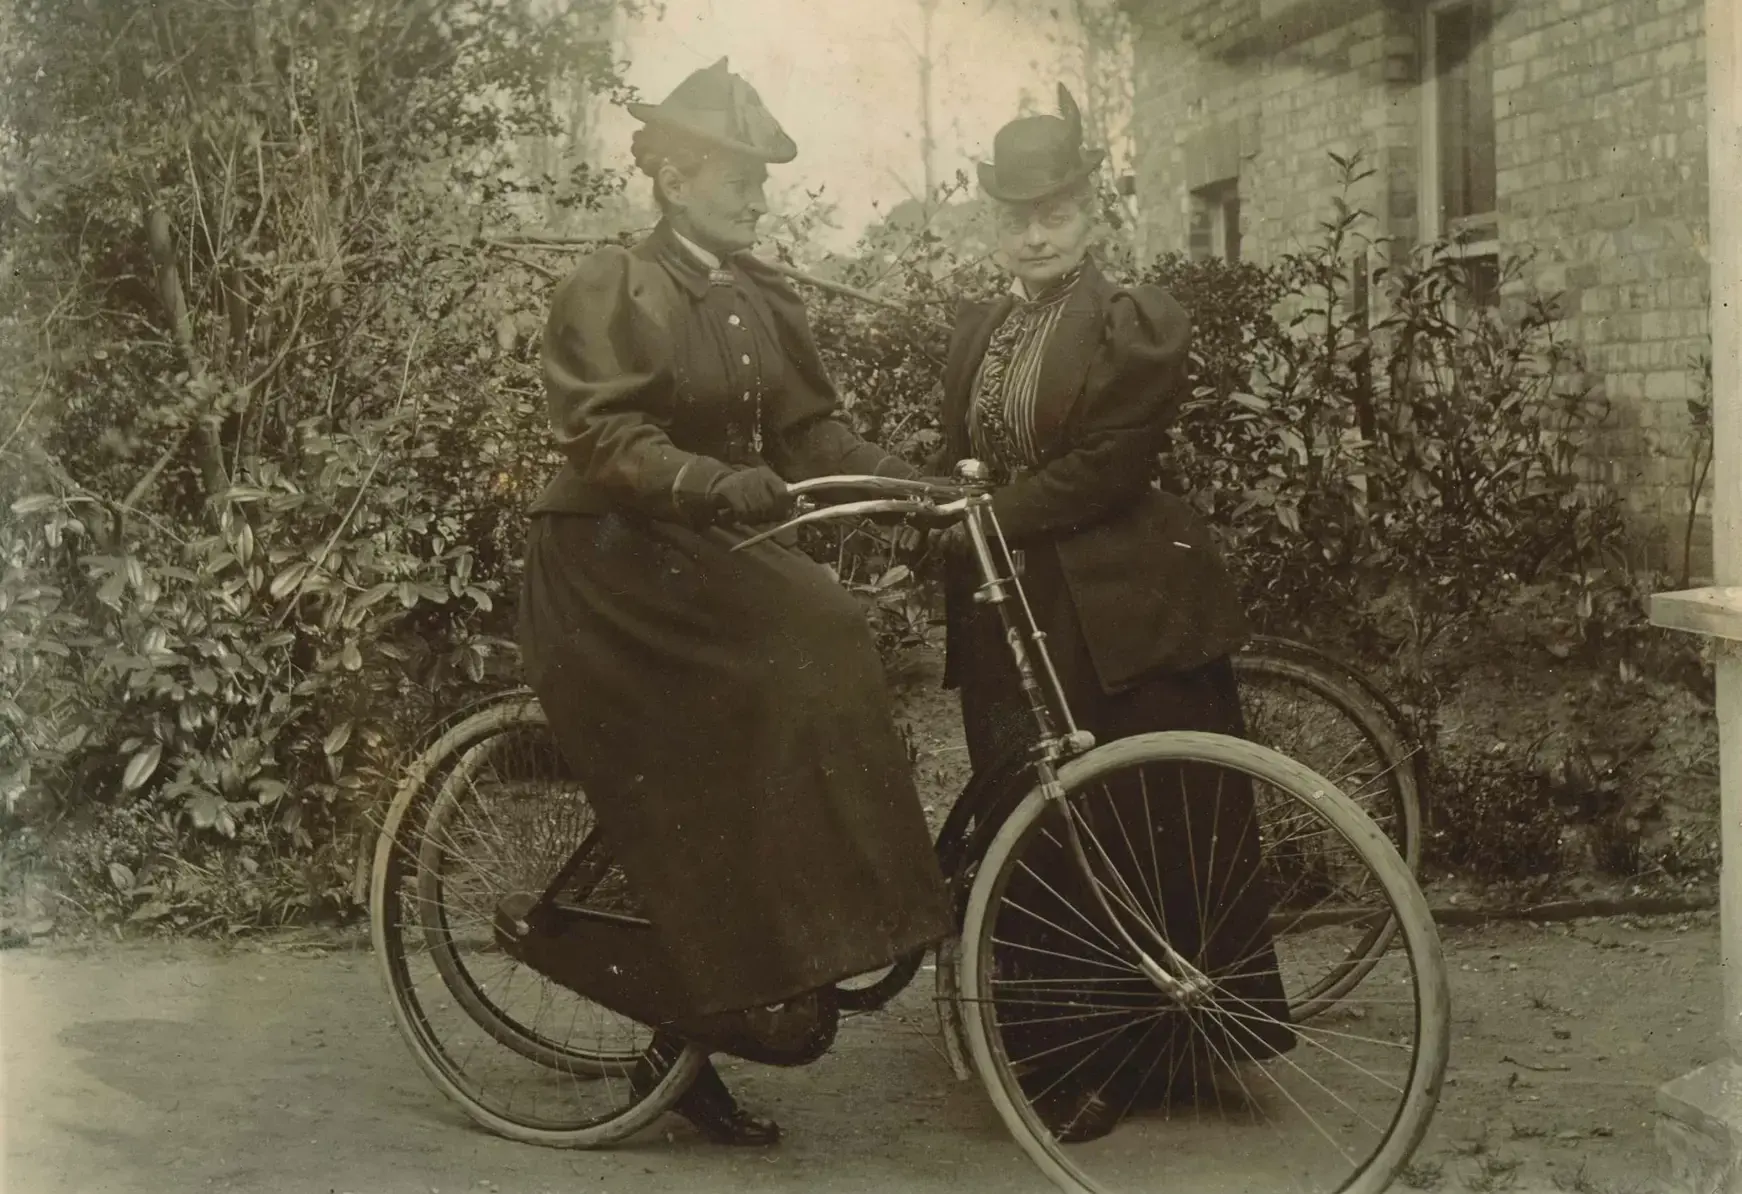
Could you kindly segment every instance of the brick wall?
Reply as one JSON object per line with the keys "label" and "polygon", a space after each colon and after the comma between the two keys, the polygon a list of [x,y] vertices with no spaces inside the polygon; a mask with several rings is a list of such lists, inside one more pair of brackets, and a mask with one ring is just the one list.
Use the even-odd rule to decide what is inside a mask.
{"label": "brick wall", "polygon": [[[1614,410],[1612,427],[1600,445],[1602,478],[1624,493],[1640,524],[1651,564],[1677,563],[1688,494],[1690,361],[1707,343],[1703,8],[1701,0],[1519,0],[1497,6],[1492,39],[1499,232],[1503,253],[1533,252],[1532,281],[1564,293],[1568,327]],[[1243,256],[1267,261],[1312,238],[1335,190],[1336,169],[1327,155],[1360,150],[1375,172],[1351,197],[1376,216],[1378,236],[1412,243],[1416,238],[1423,114],[1419,84],[1422,7],[1420,0],[1268,0],[1216,6],[1201,0],[1130,0],[1135,34],[1138,199],[1143,213],[1142,250],[1187,249],[1193,190],[1237,173],[1241,198]]]}
{"label": "brick wall", "polygon": [[[1257,260],[1271,259],[1312,239],[1336,188],[1337,170],[1329,155],[1362,152],[1377,166],[1381,149],[1393,151],[1408,138],[1418,116],[1412,89],[1386,82],[1398,67],[1387,58],[1388,42],[1397,37],[1398,16],[1378,9],[1291,46],[1285,54],[1268,61],[1242,56],[1230,61],[1208,56],[1173,30],[1140,24],[1134,55],[1138,120],[1137,180],[1144,217],[1145,250],[1156,252],[1185,247],[1193,190],[1237,173],[1242,197],[1244,255]],[[1375,213],[1388,206],[1378,176],[1356,189],[1352,199]]]}
{"label": "brick wall", "polygon": [[1621,488],[1645,523],[1677,530],[1687,511],[1689,362],[1706,345],[1708,288],[1705,254],[1707,186],[1705,170],[1703,4],[1698,0],[1559,0],[1519,6],[1502,18],[1495,46],[1497,159],[1502,243],[1535,246],[1538,282],[1564,292],[1571,330],[1614,405],[1616,424],[1605,446],[1605,479]]}

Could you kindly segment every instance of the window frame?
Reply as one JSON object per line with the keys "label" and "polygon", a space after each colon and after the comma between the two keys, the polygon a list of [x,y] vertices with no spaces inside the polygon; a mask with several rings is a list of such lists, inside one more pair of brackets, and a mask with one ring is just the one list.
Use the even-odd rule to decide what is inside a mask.
{"label": "window frame", "polygon": [[[1493,38],[1493,0],[1429,0],[1422,10],[1420,95],[1421,105],[1421,140],[1418,211],[1423,244],[1443,237],[1452,242],[1444,251],[1464,261],[1491,259],[1496,277],[1500,277],[1500,242],[1498,224],[1498,171],[1496,167],[1495,211],[1447,220],[1443,218],[1441,111],[1440,75],[1437,62],[1438,25],[1444,14],[1485,4],[1489,7],[1489,38]],[[1498,287],[1491,303],[1482,310],[1498,309]],[[1456,323],[1463,321],[1464,313],[1456,310],[1450,313]]]}
{"label": "window frame", "polygon": [[[1203,259],[1214,259],[1233,264],[1243,260],[1241,252],[1244,240],[1242,223],[1243,213],[1238,175],[1216,180],[1191,190],[1189,194],[1193,223],[1201,215],[1209,232]],[[1193,251],[1199,247],[1193,235]]]}

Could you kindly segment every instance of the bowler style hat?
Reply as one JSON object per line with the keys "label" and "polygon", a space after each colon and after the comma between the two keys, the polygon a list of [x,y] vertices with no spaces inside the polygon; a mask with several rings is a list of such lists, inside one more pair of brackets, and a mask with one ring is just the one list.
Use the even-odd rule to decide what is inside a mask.
{"label": "bowler style hat", "polygon": [[630,103],[625,106],[632,116],[652,127],[666,127],[707,143],[767,163],[787,163],[796,157],[797,147],[762,102],[752,85],[728,70],[725,56],[709,67],[691,73],[660,104]]}
{"label": "bowler style hat", "polygon": [[996,201],[1015,204],[1032,203],[1062,192],[1096,172],[1106,156],[1102,150],[1085,151],[1082,145],[1082,120],[1080,110],[1065,85],[1057,86],[1061,116],[1042,115],[1020,118],[1005,125],[994,137],[994,161],[977,165],[981,188]]}

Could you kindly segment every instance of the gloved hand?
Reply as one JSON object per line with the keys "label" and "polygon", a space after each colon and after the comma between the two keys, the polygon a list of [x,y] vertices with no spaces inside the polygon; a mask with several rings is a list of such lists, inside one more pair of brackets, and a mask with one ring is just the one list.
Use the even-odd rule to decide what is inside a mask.
{"label": "gloved hand", "polygon": [[909,523],[904,522],[893,527],[890,543],[894,559],[910,566],[916,565],[924,557],[928,543],[927,532]]}
{"label": "gloved hand", "polygon": [[873,471],[880,476],[911,480],[920,479],[920,470],[891,452]]}
{"label": "gloved hand", "polygon": [[766,466],[730,472],[715,483],[709,494],[716,506],[723,507],[731,521],[744,525],[753,525],[777,521],[791,509],[793,501],[785,481]]}
{"label": "gloved hand", "polygon": [[931,551],[942,559],[949,560],[960,559],[964,560],[972,558],[972,542],[963,523],[958,521],[932,533],[930,546]]}

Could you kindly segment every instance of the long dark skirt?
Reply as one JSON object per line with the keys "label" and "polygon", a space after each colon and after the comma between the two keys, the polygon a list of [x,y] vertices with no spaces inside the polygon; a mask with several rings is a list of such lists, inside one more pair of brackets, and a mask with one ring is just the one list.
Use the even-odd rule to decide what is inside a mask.
{"label": "long dark skirt", "polygon": [[[1004,1037],[1030,1097],[1042,1103],[1088,1090],[1127,1108],[1204,1088],[1222,1064],[1272,1056],[1294,1047],[1295,1038],[1267,924],[1271,900],[1258,872],[1261,846],[1251,782],[1218,768],[1180,765],[1147,769],[1142,782],[1110,786],[1091,795],[1085,809],[1093,838],[1109,855],[1127,887],[1118,895],[1136,900],[1177,951],[1217,980],[1216,1002],[1189,1014],[1169,1010],[1152,985],[1132,975],[1121,940],[1098,906],[1067,843],[1062,817],[1045,818],[1024,851],[1024,865],[1006,889],[994,953]],[[1186,729],[1245,735],[1234,670],[1226,657],[1189,672],[1155,674],[1112,695],[1099,684],[1055,553],[1043,547],[1027,552],[1024,585],[1078,724],[1103,743],[1132,734]],[[995,610],[978,606],[958,641],[964,717],[971,759],[977,770],[1035,736],[1034,720],[1020,692]]]}
{"label": "long dark skirt", "polygon": [[653,1022],[772,1004],[884,965],[951,932],[949,904],[868,626],[859,605],[808,557],[772,543],[732,554],[739,535],[629,516],[562,514],[535,517],[529,535],[520,635],[528,677],[572,766],[597,810],[602,833],[657,933],[642,933],[624,949],[657,946],[666,989],[637,996],[656,1006],[619,1009]]}

